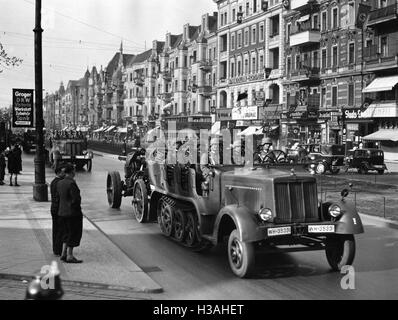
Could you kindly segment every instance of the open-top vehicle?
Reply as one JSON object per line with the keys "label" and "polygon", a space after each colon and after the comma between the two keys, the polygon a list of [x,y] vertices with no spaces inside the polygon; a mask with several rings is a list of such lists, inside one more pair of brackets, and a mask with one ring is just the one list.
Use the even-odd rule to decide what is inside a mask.
{"label": "open-top vehicle", "polygon": [[382,150],[373,148],[361,148],[363,149],[349,150],[348,154],[345,160],[346,167],[346,171],[349,169],[353,168],[357,169],[359,173],[365,174],[372,170],[376,171],[380,174],[384,174],[385,170],[387,170],[387,166],[384,162],[384,153]]}
{"label": "open-top vehicle", "polygon": [[[324,250],[328,262],[333,270],[340,270],[343,266],[352,264],[355,256],[355,242],[354,235],[364,232],[361,220],[353,205],[347,200],[348,190],[343,190],[341,200],[331,203],[319,203],[316,178],[307,173],[298,174],[292,169],[265,166],[247,167],[236,165],[220,166],[209,166],[205,176],[203,166],[155,161],[156,155],[149,160],[147,155],[146,167],[143,184],[141,178],[135,179],[134,188],[124,186],[114,178],[112,173],[108,175],[108,195],[112,188],[121,188],[126,191],[133,190],[134,200],[140,203],[139,209],[143,216],[139,221],[157,221],[163,234],[183,245],[196,251],[203,251],[226,240],[229,264],[234,274],[240,277],[247,277],[253,274],[255,263],[255,250],[262,250],[284,252],[318,250]],[[134,190],[141,190],[136,195]]]}
{"label": "open-top vehicle", "polygon": [[94,156],[92,151],[87,150],[87,142],[83,139],[51,139],[51,150],[48,152],[49,162],[52,166],[54,168],[58,166],[63,163],[71,163],[75,165],[78,170],[83,169],[85,165],[89,173],[92,169],[92,160]]}

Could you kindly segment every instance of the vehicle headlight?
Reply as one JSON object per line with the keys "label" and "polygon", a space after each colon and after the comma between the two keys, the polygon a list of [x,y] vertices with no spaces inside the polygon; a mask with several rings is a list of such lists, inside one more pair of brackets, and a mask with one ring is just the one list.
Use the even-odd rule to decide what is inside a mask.
{"label": "vehicle headlight", "polygon": [[272,211],[270,209],[266,208],[261,208],[259,212],[259,217],[260,215],[261,220],[266,222],[272,219]]}
{"label": "vehicle headlight", "polygon": [[314,160],[313,161],[315,160],[315,156],[310,156],[310,160]]}
{"label": "vehicle headlight", "polygon": [[335,218],[339,217],[342,213],[340,206],[339,206],[335,204],[333,205],[331,205],[328,210],[330,215]]}

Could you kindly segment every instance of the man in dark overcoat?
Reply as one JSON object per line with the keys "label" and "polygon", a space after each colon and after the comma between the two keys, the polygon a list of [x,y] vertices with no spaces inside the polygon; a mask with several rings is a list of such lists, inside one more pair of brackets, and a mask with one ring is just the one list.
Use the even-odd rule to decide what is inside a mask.
{"label": "man in dark overcoat", "polygon": [[63,240],[63,248],[61,258],[61,260],[67,263],[80,263],[84,261],[78,259],[73,254],[73,249],[79,246],[82,237],[83,225],[83,216],[81,206],[81,200],[80,191],[74,179],[75,173],[75,169],[73,165],[69,164],[64,167],[65,178],[57,183],[57,191],[59,195],[59,202],[58,215],[62,225],[64,235]]}
{"label": "man in dark overcoat", "polygon": [[64,178],[65,174],[63,170],[65,168],[58,166],[55,170],[56,177],[52,181],[50,185],[51,197],[51,207],[50,212],[51,210],[52,224],[52,235],[53,251],[54,255],[61,256],[62,252],[63,240],[62,226],[61,225],[58,217],[59,201],[59,195],[57,191],[57,186],[58,182]]}

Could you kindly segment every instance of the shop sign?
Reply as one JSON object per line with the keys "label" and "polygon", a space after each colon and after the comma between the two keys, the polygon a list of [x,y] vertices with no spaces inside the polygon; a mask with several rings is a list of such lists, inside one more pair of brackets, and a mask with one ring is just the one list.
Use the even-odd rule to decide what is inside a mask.
{"label": "shop sign", "polygon": [[240,121],[236,121],[236,127],[240,127],[249,126],[251,125],[251,122],[250,121],[246,121],[238,120]]}
{"label": "shop sign", "polygon": [[13,93],[12,118],[12,126],[15,128],[32,128],[34,125],[33,121],[34,105],[34,90],[30,89],[13,89]]}
{"label": "shop sign", "polygon": [[360,109],[344,109],[343,111],[343,115],[346,120],[351,120],[362,119],[362,113]]}
{"label": "shop sign", "polygon": [[265,74],[263,73],[260,73],[251,75],[237,77],[235,78],[229,79],[229,84],[236,84],[248,82],[253,81],[257,81],[264,80],[265,78]]}
{"label": "shop sign", "polygon": [[257,120],[258,118],[258,108],[257,106],[251,107],[241,107],[233,108],[232,111],[232,120]]}
{"label": "shop sign", "polygon": [[321,119],[331,119],[331,112],[329,111],[319,111],[318,118]]}
{"label": "shop sign", "polygon": [[216,109],[216,121],[227,121],[232,119],[232,108],[219,108],[221,109]]}
{"label": "shop sign", "polygon": [[347,123],[346,126],[347,130],[350,131],[358,131],[359,129],[359,124],[357,123]]}

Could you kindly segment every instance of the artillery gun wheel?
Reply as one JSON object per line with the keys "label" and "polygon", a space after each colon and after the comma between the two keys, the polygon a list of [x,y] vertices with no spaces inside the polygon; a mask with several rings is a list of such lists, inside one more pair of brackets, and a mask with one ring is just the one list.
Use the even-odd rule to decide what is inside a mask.
{"label": "artillery gun wheel", "polygon": [[343,266],[348,265],[352,265],[355,255],[355,239],[353,235],[334,235],[330,236],[326,239],[325,254],[326,252],[327,261],[334,271],[340,271]]}
{"label": "artillery gun wheel", "polygon": [[87,171],[90,172],[91,172],[92,168],[92,160],[91,159],[87,161]]}
{"label": "artillery gun wheel", "polygon": [[142,179],[138,179],[134,184],[133,195],[132,206],[133,204],[133,212],[137,221],[140,223],[144,223],[147,221],[148,205],[148,201],[147,188],[145,183]]}
{"label": "artillery gun wheel", "polygon": [[160,202],[160,206],[158,216],[158,222],[160,226],[161,230],[166,236],[170,237],[172,233],[173,229],[173,220],[174,202],[171,200],[167,198],[163,198]]}
{"label": "artillery gun wheel", "polygon": [[115,172],[112,172],[108,173],[107,180],[107,186],[106,184],[107,189],[107,193],[108,203],[110,207],[116,209],[120,208],[122,196],[122,185],[120,176],[119,172],[113,171]]}
{"label": "artillery gun wheel", "polygon": [[239,234],[237,229],[234,229],[231,233],[229,237],[228,244],[228,258],[230,266],[233,272],[239,277],[244,278],[249,277],[252,273],[255,266],[255,254],[254,247],[253,243],[247,243],[240,240]]}

